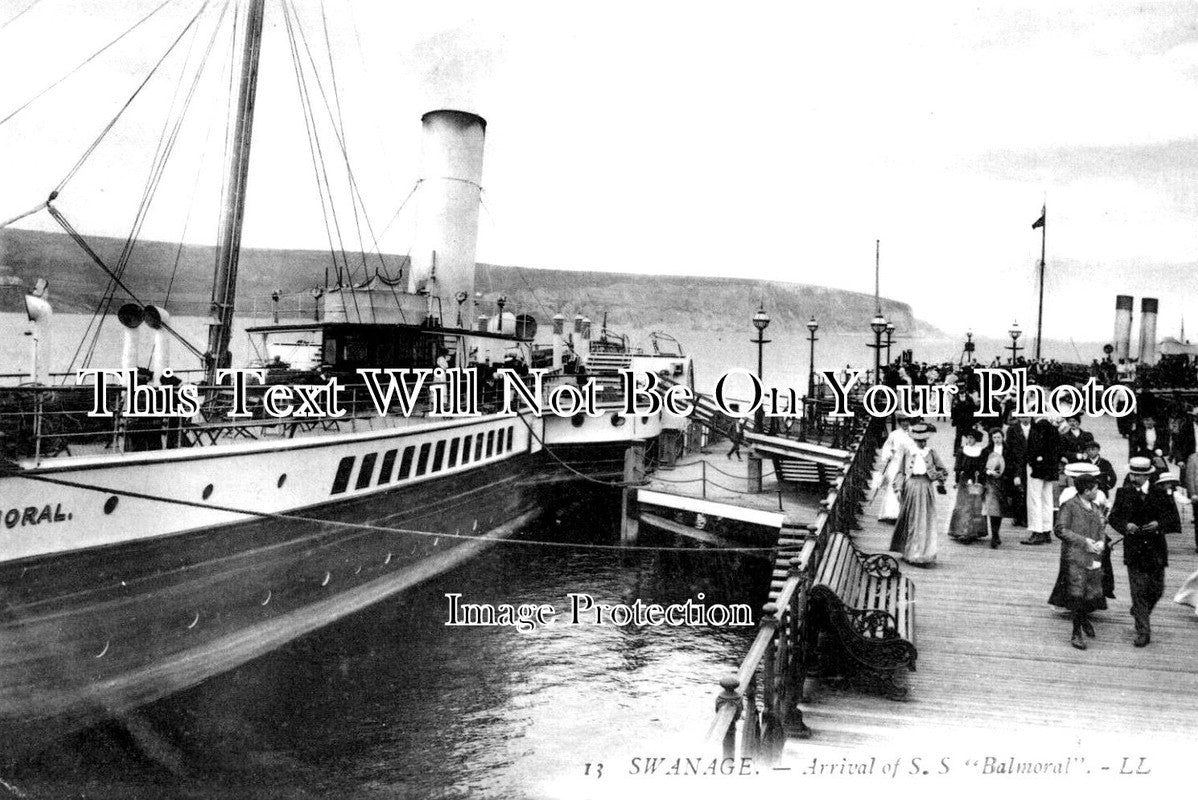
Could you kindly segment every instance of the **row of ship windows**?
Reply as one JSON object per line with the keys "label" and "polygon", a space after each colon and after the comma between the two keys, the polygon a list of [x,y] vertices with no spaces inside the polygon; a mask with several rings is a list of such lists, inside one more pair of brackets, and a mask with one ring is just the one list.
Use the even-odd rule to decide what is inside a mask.
{"label": "row of ship windows", "polygon": [[[383,453],[376,481],[374,468],[380,454],[370,453],[363,456],[354,489],[362,489],[391,482],[393,475],[397,481],[440,471],[512,451],[514,438],[514,425],[506,428],[434,442],[426,442],[418,446],[412,445],[404,448],[397,473],[395,469],[399,449],[392,449]],[[346,456],[339,461],[331,491],[333,495],[347,491],[357,456]]]}

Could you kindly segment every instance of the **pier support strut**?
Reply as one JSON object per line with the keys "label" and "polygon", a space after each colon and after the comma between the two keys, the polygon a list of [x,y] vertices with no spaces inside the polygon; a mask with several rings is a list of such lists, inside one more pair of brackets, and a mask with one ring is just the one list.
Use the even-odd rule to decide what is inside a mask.
{"label": "pier support strut", "polygon": [[646,441],[642,439],[633,439],[625,451],[623,478],[625,486],[622,491],[621,514],[621,544],[635,544],[639,535],[639,510],[637,502],[637,485],[644,483],[646,479],[645,464]]}
{"label": "pier support strut", "polygon": [[621,545],[635,545],[639,536],[639,525],[640,519],[639,504],[637,500],[638,489],[634,487],[626,487],[622,490],[621,511]]}

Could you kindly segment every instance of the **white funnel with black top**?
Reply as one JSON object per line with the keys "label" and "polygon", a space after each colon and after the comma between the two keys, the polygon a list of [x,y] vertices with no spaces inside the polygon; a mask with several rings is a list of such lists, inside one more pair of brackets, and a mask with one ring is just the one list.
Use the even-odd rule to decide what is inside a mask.
{"label": "white funnel with black top", "polygon": [[425,291],[440,301],[432,304],[434,314],[440,313],[444,325],[457,326],[459,311],[462,316],[462,324],[468,327],[473,315],[469,300],[474,297],[475,259],[486,121],[474,113],[452,110],[438,110],[426,113],[422,118],[424,133],[422,160],[423,168],[418,194],[418,214],[409,275],[409,292]]}

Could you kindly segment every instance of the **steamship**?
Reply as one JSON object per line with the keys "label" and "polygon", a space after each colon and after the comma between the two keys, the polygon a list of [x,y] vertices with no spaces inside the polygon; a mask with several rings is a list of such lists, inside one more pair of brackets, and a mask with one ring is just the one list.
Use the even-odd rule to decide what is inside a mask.
{"label": "steamship", "polygon": [[[380,415],[363,401],[341,419],[229,415],[228,388],[217,384],[216,370],[228,366],[265,0],[250,0],[236,29],[244,36],[217,254],[201,413],[189,420],[88,417],[93,387],[47,386],[45,357],[34,361],[34,384],[0,389],[0,726],[9,742],[28,742],[180,691],[454,566],[520,530],[570,482],[622,479],[626,457],[682,431],[687,421],[664,414],[624,415],[616,370],[663,372],[693,386],[692,361],[675,348],[642,353],[605,331],[592,337],[588,320],[553,317],[550,345],[536,345],[536,320],[501,309],[492,317],[475,313],[475,251],[486,122],[471,112],[441,109],[424,114],[420,210],[405,288],[372,281],[325,287],[314,320],[249,328],[267,383],[322,383],[335,376],[351,386],[358,368],[429,368],[441,363],[492,365],[508,360],[548,369],[543,390],[587,376],[602,384],[600,416],[539,416],[527,408],[502,414],[486,395],[478,416]],[[142,303],[115,277],[126,346],[124,367],[133,368],[134,343],[148,331],[156,339],[149,379],[164,382],[173,330],[167,309]],[[50,293],[41,287],[27,298],[35,351],[52,324]],[[86,240],[67,224],[51,198],[43,206],[92,255]]]}

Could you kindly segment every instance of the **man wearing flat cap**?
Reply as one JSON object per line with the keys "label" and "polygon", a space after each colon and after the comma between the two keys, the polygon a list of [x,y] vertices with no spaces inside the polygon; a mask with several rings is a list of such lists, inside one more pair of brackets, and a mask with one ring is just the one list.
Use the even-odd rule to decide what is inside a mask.
{"label": "man wearing flat cap", "polygon": [[1150,643],[1151,632],[1149,618],[1164,589],[1165,570],[1168,562],[1168,549],[1160,517],[1161,509],[1159,502],[1150,497],[1150,484],[1154,471],[1152,463],[1147,457],[1135,457],[1129,461],[1128,484],[1118,489],[1108,522],[1113,529],[1123,536],[1124,562],[1127,567],[1131,600],[1131,614],[1135,621],[1136,634],[1134,642],[1135,647],[1143,647]]}

